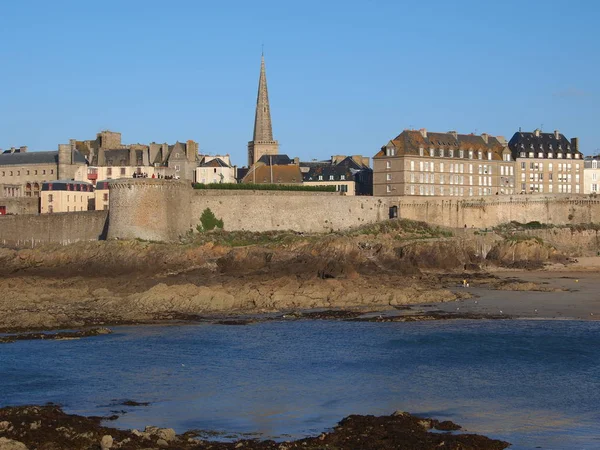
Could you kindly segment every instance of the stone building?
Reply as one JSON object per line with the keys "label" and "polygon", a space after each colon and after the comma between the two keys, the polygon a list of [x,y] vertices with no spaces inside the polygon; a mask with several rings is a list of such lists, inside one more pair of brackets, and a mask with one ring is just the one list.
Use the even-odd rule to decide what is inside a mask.
{"label": "stone building", "polygon": [[254,164],[264,155],[274,155],[278,154],[278,141],[273,139],[273,135],[268,94],[264,55],[262,55],[257,99],[254,125],[253,140],[248,143],[248,168]]}
{"label": "stone building", "polygon": [[582,155],[579,151],[578,139],[574,138],[570,141],[558,131],[551,133],[544,133],[537,129],[532,132],[516,132],[508,143],[513,158],[516,162],[515,170],[516,174],[517,193],[528,194],[542,193],[547,194],[579,194],[584,192],[583,186],[584,178],[584,167]]}
{"label": "stone building", "polygon": [[94,209],[94,188],[91,183],[79,181],[67,180],[56,180],[58,181],[43,182],[40,199],[40,211],[42,214],[51,213],[86,211]]}
{"label": "stone building", "polygon": [[77,148],[88,158],[90,165],[87,178],[92,182],[105,179],[130,178],[136,176],[154,177],[159,178],[172,177],[192,181],[199,161],[198,143],[190,140],[185,143],[177,142],[173,145],[152,143],[148,145],[142,144],[134,144],[126,145],[121,143],[121,133],[106,130],[97,134],[96,140],[76,141]]}
{"label": "stone building", "polygon": [[58,151],[41,151],[29,152],[27,147],[13,148],[0,153],[0,198],[40,197],[42,183],[59,179],[80,181],[85,179],[87,162],[84,156],[75,149],[74,142],[70,144],[59,145]]}
{"label": "stone building", "polygon": [[214,183],[237,183],[237,167],[231,165],[230,157],[229,155],[203,156],[200,163],[196,170],[194,181],[197,183],[207,184]]}
{"label": "stone building", "polygon": [[373,196],[443,196],[478,197],[513,194],[515,187],[514,160],[504,138],[489,135],[459,134],[454,131],[443,133],[434,133],[423,130],[406,130],[383,146],[373,159]]}
{"label": "stone building", "polygon": [[584,157],[584,179],[583,194],[598,194],[599,190],[600,178],[600,169],[599,167],[600,155],[595,155],[597,156]]}
{"label": "stone building", "polygon": [[330,160],[324,161],[300,162],[300,168],[303,178],[303,185],[313,186],[318,185],[332,185],[336,186],[336,191],[343,193],[345,195],[373,195],[373,172],[369,165],[369,158],[358,155],[351,156],[337,155],[333,155]]}

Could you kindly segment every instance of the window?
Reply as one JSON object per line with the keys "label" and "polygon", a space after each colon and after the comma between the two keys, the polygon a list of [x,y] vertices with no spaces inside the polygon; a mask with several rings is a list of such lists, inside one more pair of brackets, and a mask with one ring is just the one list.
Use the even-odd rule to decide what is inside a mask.
{"label": "window", "polygon": [[430,157],[434,157],[435,155],[435,151],[432,147],[429,152]]}
{"label": "window", "polygon": [[423,148],[419,148],[419,156],[424,156],[424,150]]}
{"label": "window", "polygon": [[410,163],[410,170],[413,171],[415,170],[415,162],[411,160]]}
{"label": "window", "polygon": [[459,150],[459,156],[460,158],[464,158],[464,152],[463,150]]}
{"label": "window", "polygon": [[320,174],[318,178],[320,182],[321,181],[323,180],[323,176],[321,175]]}
{"label": "window", "polygon": [[548,153],[547,156],[547,158],[551,159],[552,157],[553,159],[553,153]]}
{"label": "window", "polygon": [[469,150],[468,155],[469,155],[469,159],[473,159],[473,151],[471,150]]}
{"label": "window", "polygon": [[563,158],[563,154],[559,152],[557,155],[558,160],[559,159],[562,159]]}
{"label": "window", "polygon": [[387,193],[391,193],[391,189],[392,190],[390,185],[387,185],[386,187],[386,191]]}
{"label": "window", "polygon": [[38,170],[35,170],[34,173],[34,175],[38,175]]}
{"label": "window", "polygon": [[111,176],[112,174],[112,169],[113,168],[109,167],[107,169],[107,176]]}
{"label": "window", "polygon": [[413,195],[415,194],[415,187],[416,186],[412,185],[410,187],[410,194]]}
{"label": "window", "polygon": [[70,208],[68,205],[67,207],[67,212],[71,211],[70,210]]}
{"label": "window", "polygon": [[444,149],[440,149],[439,152],[440,157],[442,157],[443,159],[444,155]]}
{"label": "window", "polygon": [[578,153],[575,154],[575,159],[579,159],[580,158],[580,154]]}
{"label": "window", "polygon": [[454,157],[454,152],[451,148],[449,151],[449,156],[450,158]]}
{"label": "window", "polygon": [[596,169],[598,168],[598,164],[596,160],[595,160],[593,161],[592,162],[592,169]]}
{"label": "window", "polygon": [[329,178],[330,182],[332,180],[334,180],[334,175],[330,175]]}
{"label": "window", "polygon": [[340,180],[345,180],[345,175],[340,175]]}
{"label": "window", "polygon": [[391,167],[391,163],[390,161],[386,161],[386,169],[390,169]]}
{"label": "window", "polygon": [[176,172],[179,172],[180,171],[180,167],[179,165],[175,165],[174,168]]}
{"label": "window", "polygon": [[109,195],[108,193],[104,193],[103,195],[103,199],[104,201],[108,201],[108,195]]}
{"label": "window", "polygon": [[544,156],[543,152],[539,152],[538,154],[538,158],[543,158]]}
{"label": "window", "polygon": [[487,156],[488,156],[488,160],[492,160],[492,152],[490,151],[488,151]]}
{"label": "window", "polygon": [[49,194],[48,196],[48,200],[50,203],[53,202],[53,194]]}
{"label": "window", "polygon": [[45,175],[46,174],[46,170],[44,170],[46,169],[42,170],[42,174]]}
{"label": "window", "polygon": [[392,177],[390,173],[389,173],[387,174],[386,175],[386,179],[387,181],[391,181]]}
{"label": "window", "polygon": [[572,154],[571,153],[567,153],[566,156],[567,159],[571,159],[572,158]]}
{"label": "window", "polygon": [[598,190],[598,185],[596,184],[592,184],[591,187],[591,191],[593,192],[597,192]]}
{"label": "window", "polygon": [[125,168],[121,168],[120,171],[120,175],[124,176],[126,174],[126,170]]}

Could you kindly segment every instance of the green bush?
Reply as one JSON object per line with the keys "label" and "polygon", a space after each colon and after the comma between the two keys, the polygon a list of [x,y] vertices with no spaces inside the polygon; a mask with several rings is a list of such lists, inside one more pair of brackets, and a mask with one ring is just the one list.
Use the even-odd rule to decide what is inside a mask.
{"label": "green bush", "polygon": [[241,183],[212,183],[208,184],[197,183],[193,184],[194,189],[209,189],[232,190],[265,190],[288,191],[301,191],[324,192],[336,192],[336,186],[331,185],[323,186],[308,186],[297,184],[263,184]]}
{"label": "green bush", "polygon": [[200,218],[200,223],[197,227],[197,232],[203,232],[212,230],[216,228],[221,229],[223,228],[223,220],[217,219],[213,212],[212,212],[210,208],[206,208],[203,212]]}

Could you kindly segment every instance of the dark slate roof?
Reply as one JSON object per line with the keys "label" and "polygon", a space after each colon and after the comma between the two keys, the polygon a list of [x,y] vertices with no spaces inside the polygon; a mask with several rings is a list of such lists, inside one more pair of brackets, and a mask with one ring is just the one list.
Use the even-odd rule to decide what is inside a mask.
{"label": "dark slate roof", "polygon": [[[104,151],[104,157],[105,165],[110,166],[130,166],[130,149],[110,149]],[[112,162],[109,164],[109,160]]]}
{"label": "dark slate roof", "polygon": [[257,162],[261,162],[267,165],[288,165],[293,163],[293,160],[288,157],[287,155],[283,154],[278,154],[276,155],[264,155],[260,158],[259,158]]}
{"label": "dark slate roof", "polygon": [[[467,152],[470,150],[483,152],[492,151],[492,158],[495,160],[502,160],[502,152],[505,148],[502,144],[496,137],[487,135],[487,144],[483,136],[472,134],[455,134],[451,132],[446,133],[428,132],[422,134],[420,130],[405,130],[392,140],[377,153],[374,157],[385,157],[386,153],[386,147],[392,146],[396,149],[395,156],[412,155],[419,155],[419,149],[422,148],[427,152],[432,148],[436,150],[442,149],[445,150],[445,158],[449,155],[448,150],[454,150],[454,158],[458,158],[460,154],[457,150],[463,150]],[[467,158],[468,154],[463,156]]]}
{"label": "dark slate roof", "polygon": [[[4,153],[0,154],[0,166],[9,165],[47,164],[58,164],[58,151],[35,151],[33,152],[26,152]],[[85,157],[80,152],[76,151],[74,153],[74,163],[86,163]]]}
{"label": "dark slate roof", "polygon": [[93,192],[94,190],[93,186],[89,183],[85,182],[70,180],[55,180],[57,181],[43,182],[41,190],[44,191],[66,191]]}
{"label": "dark slate roof", "polygon": [[[304,181],[331,181],[330,178],[333,174],[333,180],[336,181],[341,180],[341,176],[343,175],[345,181],[353,181],[355,174],[361,171],[373,171],[369,167],[362,164],[358,164],[352,157],[348,156],[336,164],[332,164],[331,160],[323,161],[301,162],[300,165]],[[323,176],[323,180],[319,180],[319,176]]]}
{"label": "dark slate roof", "polygon": [[100,181],[97,181],[96,184],[96,190],[104,190],[109,189],[109,184],[110,180],[104,180]]}
{"label": "dark slate roof", "polygon": [[219,158],[214,158],[207,162],[203,162],[203,163],[198,166],[200,167],[231,167],[231,166]]}
{"label": "dark slate roof", "polygon": [[238,168],[237,171],[237,175],[236,180],[239,182],[246,176],[250,169],[246,167],[242,167],[244,168]]}
{"label": "dark slate roof", "polygon": [[564,135],[559,133],[557,138],[554,133],[544,133],[540,132],[538,137],[534,132],[517,132],[512,137],[508,144],[514,159],[520,157],[521,152],[526,152],[526,158],[531,151],[537,159],[539,151],[543,153],[545,159],[550,152],[555,159],[557,153],[570,154],[580,153],[579,158],[583,159],[580,152],[578,152]]}

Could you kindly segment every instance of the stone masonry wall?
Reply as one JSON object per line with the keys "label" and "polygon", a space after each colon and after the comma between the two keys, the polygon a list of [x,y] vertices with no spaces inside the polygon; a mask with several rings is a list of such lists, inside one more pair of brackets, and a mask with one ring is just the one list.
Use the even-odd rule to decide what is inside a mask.
{"label": "stone masonry wall", "polygon": [[[4,197],[0,199],[0,206],[5,206],[7,214],[37,214],[39,211],[39,207],[40,201],[39,197]],[[1,184],[0,187],[1,190]]]}
{"label": "stone masonry wall", "polygon": [[193,192],[191,208],[191,221],[194,228],[199,223],[199,219],[204,209],[210,208],[218,219],[222,219],[226,230],[268,231],[273,230],[291,230],[301,232],[327,232],[333,230],[341,230],[364,224],[377,222],[388,218],[389,211],[384,199],[364,196],[342,196],[338,194],[295,191],[236,191],[198,190]]}
{"label": "stone masonry wall", "polygon": [[8,247],[32,247],[40,244],[49,243],[67,244],[84,240],[98,240],[106,230],[108,211],[86,211],[82,212],[58,213],[55,214],[0,216],[0,245]]}
{"label": "stone masonry wall", "polygon": [[488,228],[503,223],[514,221],[525,223],[532,221],[557,225],[584,223],[600,223],[600,200],[582,196],[569,197],[551,196],[517,196],[506,198],[491,198],[484,200],[465,200],[448,197],[430,198],[414,198],[400,197],[388,199],[390,206],[394,205],[398,206],[399,217],[408,219],[424,221],[432,224],[454,228],[472,227],[477,228]]}

